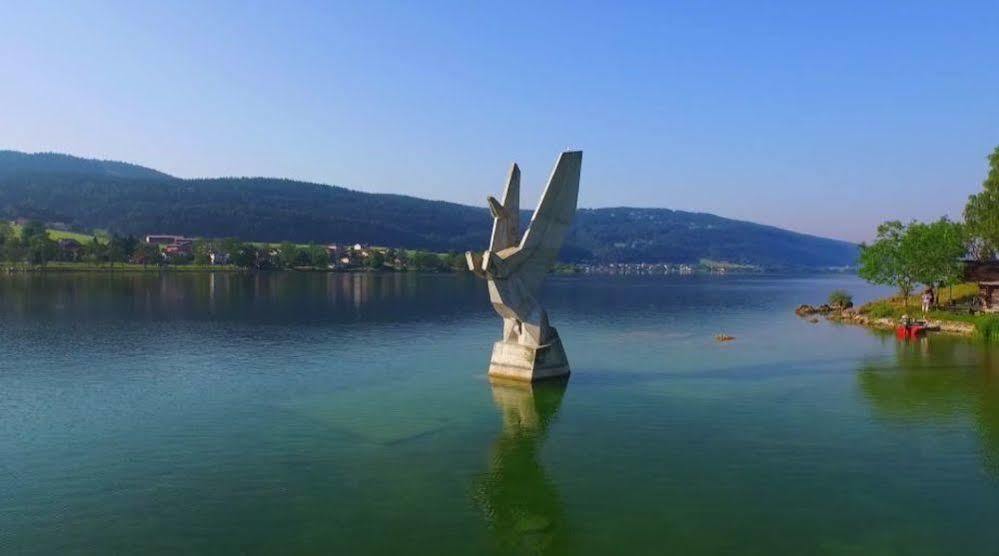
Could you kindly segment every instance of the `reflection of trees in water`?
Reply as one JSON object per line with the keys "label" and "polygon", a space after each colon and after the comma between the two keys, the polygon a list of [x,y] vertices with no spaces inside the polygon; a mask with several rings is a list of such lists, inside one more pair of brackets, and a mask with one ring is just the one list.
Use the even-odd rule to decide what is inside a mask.
{"label": "reflection of trees in water", "polygon": [[883,366],[872,364],[861,367],[858,377],[860,388],[877,412],[891,419],[917,421],[971,418],[981,438],[985,467],[993,474],[999,476],[999,360],[994,355],[990,346],[964,340],[938,337],[915,342],[896,342],[895,364]]}
{"label": "reflection of trees in water", "polygon": [[520,553],[558,554],[567,553],[568,534],[563,508],[558,492],[538,459],[548,428],[559,408],[566,386],[566,380],[533,384],[492,382],[493,400],[502,412],[503,429],[493,445],[489,472],[476,482],[474,497],[485,513],[490,526],[503,550]]}
{"label": "reflection of trees in water", "polygon": [[420,320],[429,314],[459,318],[489,310],[487,299],[473,278],[460,275],[421,275],[413,273],[185,272],[27,273],[9,276],[0,275],[0,310],[9,315],[51,315],[63,318],[137,318],[201,320],[235,320],[300,321],[305,318],[315,321],[350,322],[361,320],[374,322]]}

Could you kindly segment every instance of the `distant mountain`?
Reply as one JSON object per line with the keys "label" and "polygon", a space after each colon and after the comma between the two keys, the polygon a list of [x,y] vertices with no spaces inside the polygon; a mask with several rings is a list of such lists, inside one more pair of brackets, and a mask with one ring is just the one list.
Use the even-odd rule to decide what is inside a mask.
{"label": "distant mountain", "polygon": [[172,176],[152,169],[129,163],[91,159],[86,159],[58,153],[37,153],[31,154],[7,150],[0,150],[0,173],[6,174],[16,172],[69,172],[111,177],[150,179],[174,179]]}
{"label": "distant mountain", "polygon": [[[179,179],[151,169],[127,163],[84,159],[56,153],[30,154],[0,150],[0,217],[24,217],[64,223],[79,230],[102,228],[123,234],[170,233],[209,237],[233,237],[261,241],[364,243],[441,251],[460,251],[485,248],[492,222],[487,209],[400,195],[364,193],[334,186],[271,178]],[[580,209],[562,252],[562,260],[574,262],[697,262],[702,259],[775,267],[818,267],[852,265],[858,252],[854,244],[706,214],[662,209],[622,208]]]}

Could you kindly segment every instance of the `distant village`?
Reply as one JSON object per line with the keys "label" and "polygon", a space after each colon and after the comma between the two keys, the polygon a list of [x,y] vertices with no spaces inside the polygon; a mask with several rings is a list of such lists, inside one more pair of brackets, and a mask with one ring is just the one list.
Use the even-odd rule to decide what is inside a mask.
{"label": "distant village", "polygon": [[[310,244],[246,242],[233,238],[209,239],[166,233],[154,233],[140,237],[101,233],[89,235],[72,231],[63,223],[22,219],[10,222],[0,221],[0,261],[7,263],[6,269],[59,268],[171,267],[268,270],[380,271],[462,272],[468,270],[463,253],[441,253],[361,244]],[[763,271],[760,267],[708,261],[696,263],[594,263],[558,264],[552,271],[562,274],[623,275],[690,275],[698,273],[720,274]]]}
{"label": "distant village", "polygon": [[92,236],[71,232],[62,224],[19,219],[12,222],[0,222],[0,257],[4,262],[44,266],[53,263],[106,266],[125,265],[160,266],[196,266],[266,270],[297,269],[344,271],[374,270],[397,271],[413,270],[439,272],[462,271],[466,268],[464,254],[454,253],[445,254],[360,244],[310,244],[245,242],[234,238],[213,239],[197,238],[165,233],[149,234],[142,237],[98,234]]}
{"label": "distant village", "polygon": [[[690,275],[700,271],[710,270],[699,265],[684,264],[624,263],[611,263],[607,264],[583,264],[575,265],[580,273],[586,274],[629,275]],[[713,270],[719,273],[726,273],[726,268],[719,268]]]}

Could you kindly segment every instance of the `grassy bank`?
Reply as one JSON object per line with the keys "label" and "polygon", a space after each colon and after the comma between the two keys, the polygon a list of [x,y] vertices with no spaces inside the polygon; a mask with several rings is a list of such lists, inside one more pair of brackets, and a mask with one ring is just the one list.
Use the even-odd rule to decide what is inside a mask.
{"label": "grassy bank", "polygon": [[915,295],[905,299],[900,296],[873,301],[860,307],[857,312],[871,319],[887,319],[898,320],[904,315],[916,318],[924,318],[929,321],[965,323],[974,325],[974,335],[986,341],[999,342],[999,314],[973,314],[971,310],[972,301],[978,294],[978,285],[973,283],[966,283],[943,289],[938,292],[939,305],[924,315],[921,311],[921,296]]}

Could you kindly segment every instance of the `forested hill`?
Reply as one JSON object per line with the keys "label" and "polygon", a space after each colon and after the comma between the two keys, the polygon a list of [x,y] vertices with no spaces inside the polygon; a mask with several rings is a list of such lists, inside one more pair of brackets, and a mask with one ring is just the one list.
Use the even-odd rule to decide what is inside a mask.
{"label": "forested hill", "polygon": [[141,166],[122,162],[80,158],[56,153],[39,153],[31,154],[6,150],[0,150],[0,173],[7,174],[18,172],[32,173],[41,172],[52,172],[63,173],[68,172],[110,177],[162,179],[175,179],[167,174]]}
{"label": "forested hill", "polygon": [[[51,153],[32,154],[0,150],[0,217],[11,219],[21,217],[64,223],[78,230],[104,229],[123,234],[169,233],[208,237],[237,237],[245,240],[270,241],[361,243],[443,251],[485,248],[492,223],[488,209],[398,195],[364,193],[334,186],[270,178],[179,179],[148,168],[125,163],[91,160]],[[662,209],[605,208],[580,210],[561,256],[567,262],[696,262],[702,259],[774,267],[814,267],[851,265],[858,251],[854,244],[785,231],[777,228],[705,214]]]}

